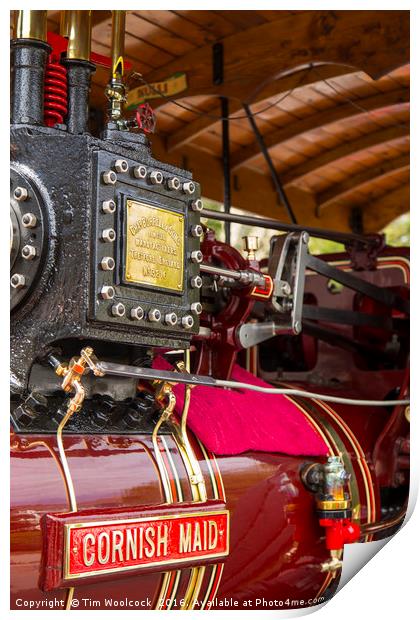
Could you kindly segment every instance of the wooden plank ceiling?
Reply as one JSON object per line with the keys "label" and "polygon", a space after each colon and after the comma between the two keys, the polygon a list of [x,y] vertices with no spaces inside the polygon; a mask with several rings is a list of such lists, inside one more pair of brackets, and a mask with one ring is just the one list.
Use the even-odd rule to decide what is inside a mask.
{"label": "wooden plank ceiling", "polygon": [[[409,208],[409,11],[127,11],[126,36],[126,55],[148,83],[167,78],[177,72],[186,72],[188,89],[175,96],[176,103],[162,98],[151,102],[157,114],[157,130],[151,140],[153,152],[157,158],[191,169],[205,197],[223,201],[222,149],[219,95],[229,96],[233,206],[258,214],[287,220],[287,216],[274,190],[268,169],[242,107],[243,102],[248,102],[300,223],[348,231],[356,219],[366,232],[377,231]],[[109,56],[111,35],[111,14],[105,11],[94,11],[93,50]],[[93,79],[92,104],[98,108],[105,108],[104,90],[108,77],[106,69],[98,68]],[[213,44],[222,41],[224,48],[224,82],[218,86],[213,83]],[[50,12],[50,29],[58,28],[58,12]]]}

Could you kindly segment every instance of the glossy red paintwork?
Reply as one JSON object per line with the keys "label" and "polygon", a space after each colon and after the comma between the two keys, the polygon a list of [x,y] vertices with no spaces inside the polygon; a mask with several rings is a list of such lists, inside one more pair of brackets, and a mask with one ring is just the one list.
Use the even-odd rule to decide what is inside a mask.
{"label": "glossy red paintwork", "polygon": [[[217,597],[233,597],[241,606],[245,600],[264,597],[268,600],[280,600],[289,597],[301,600],[316,597],[327,578],[320,570],[320,565],[328,559],[323,529],[318,523],[313,495],[304,488],[300,478],[301,465],[310,459],[270,453],[247,453],[242,455],[217,458],[227,497],[226,505],[231,514],[231,551],[226,561]],[[22,608],[20,599],[41,601],[53,597],[64,599],[64,589],[45,593],[39,587],[42,542],[40,520],[47,513],[68,512],[68,505],[60,470],[47,447],[56,453],[55,437],[18,437],[12,434],[11,481],[12,608]],[[79,510],[109,510],[162,503],[163,498],[153,461],[150,437],[67,436],[65,446],[74,482]],[[77,586],[74,596],[102,600],[106,597],[149,598],[154,602],[161,582],[161,573],[138,576],[120,576],[106,583],[91,583]],[[186,472],[172,436],[165,436],[179,476],[186,502],[190,499]],[[371,451],[377,435],[377,423],[369,424],[364,416],[363,450]],[[361,522],[365,521],[367,513],[364,485],[360,468],[354,466],[353,474],[359,488]],[[180,597],[185,593],[190,569],[184,568],[178,591]],[[213,491],[202,454],[201,462],[210,498]],[[347,446],[349,441],[336,423],[330,421],[336,432]],[[358,463],[360,457],[349,447],[353,465]],[[377,511],[377,488],[374,499]],[[360,418],[354,410],[353,418]]]}

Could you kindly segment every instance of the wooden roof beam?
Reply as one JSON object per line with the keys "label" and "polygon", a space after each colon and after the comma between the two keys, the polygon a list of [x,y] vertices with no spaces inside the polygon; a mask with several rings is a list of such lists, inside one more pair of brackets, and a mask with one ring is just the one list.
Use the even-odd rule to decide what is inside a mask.
{"label": "wooden roof beam", "polygon": [[383,161],[380,165],[367,168],[359,173],[346,178],[343,182],[335,184],[323,192],[319,193],[316,197],[319,212],[326,207],[334,204],[343,196],[351,192],[356,190],[361,186],[370,182],[375,181],[403,170],[409,168],[410,162],[410,157],[408,153],[397,157]]}
{"label": "wooden roof beam", "polygon": [[[355,100],[354,104],[349,103],[341,104],[314,114],[274,131],[269,132],[263,136],[266,147],[270,149],[282,143],[324,126],[355,116],[360,116],[366,113],[361,108],[367,113],[409,102],[410,96],[409,88],[403,88]],[[261,152],[257,143],[253,142],[249,145],[241,148],[231,155],[231,165],[233,170],[249,163],[257,157],[261,156]]]}
{"label": "wooden roof beam", "polygon": [[312,173],[321,168],[336,161],[373,147],[382,144],[394,141],[409,135],[409,123],[401,123],[401,124],[384,128],[377,131],[366,134],[354,140],[342,143],[336,147],[323,152],[315,157],[310,158],[302,163],[281,173],[281,179],[284,185],[295,183],[305,176]]}
{"label": "wooden roof beam", "polygon": [[344,65],[355,70],[362,70],[375,79],[409,62],[410,11],[393,10],[337,11],[325,10],[302,12],[294,15],[279,10],[279,19],[239,31],[224,38],[224,82],[220,85],[213,84],[213,44],[204,45],[149,72],[144,77],[150,82],[161,80],[179,71],[187,73],[188,87],[178,98],[215,94],[228,97],[237,97],[242,101],[264,81],[278,77],[281,71],[289,73],[292,69],[313,63],[330,63]]}
{"label": "wooden roof beam", "polygon": [[[271,81],[247,96],[244,101],[251,106],[271,98],[279,98],[286,92],[304,87],[318,82],[323,79],[329,79],[354,73],[354,69],[340,65],[320,65],[316,67],[316,72],[307,67],[294,72],[289,75]],[[202,116],[198,115],[196,119],[187,123],[167,137],[167,147],[168,151],[176,149],[193,140],[200,135],[216,126],[220,121],[212,117],[220,117],[220,105],[218,104],[208,111],[208,116]],[[242,102],[235,98],[229,101],[230,116],[243,116],[237,112],[243,111]],[[155,110],[164,110],[166,102],[161,105],[154,106]]]}

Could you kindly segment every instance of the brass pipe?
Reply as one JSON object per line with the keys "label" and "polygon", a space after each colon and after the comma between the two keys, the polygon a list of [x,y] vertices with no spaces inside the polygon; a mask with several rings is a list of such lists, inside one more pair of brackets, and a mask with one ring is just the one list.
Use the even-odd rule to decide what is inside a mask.
{"label": "brass pipe", "polygon": [[387,520],[370,523],[362,525],[361,528],[362,536],[370,534],[375,534],[384,531],[402,524],[405,518],[407,510],[407,501],[401,510],[394,516]]}
{"label": "brass pipe", "polygon": [[74,60],[82,60],[89,61],[91,49],[91,17],[92,11],[88,10],[82,11],[74,10],[76,11],[63,11],[61,20],[60,29],[61,35],[68,38],[67,58]]}
{"label": "brass pipe", "polygon": [[16,14],[14,34],[14,39],[33,39],[45,42],[47,42],[47,10],[18,10]]}
{"label": "brass pipe", "polygon": [[124,75],[124,51],[125,27],[126,11],[120,11],[114,10],[112,13],[112,39],[111,56],[112,62],[111,79],[121,81]]}

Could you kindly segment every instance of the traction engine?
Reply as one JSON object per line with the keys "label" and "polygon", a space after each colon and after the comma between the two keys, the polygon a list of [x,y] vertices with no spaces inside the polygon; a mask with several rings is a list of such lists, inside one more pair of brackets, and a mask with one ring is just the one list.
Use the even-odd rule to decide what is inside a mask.
{"label": "traction engine", "polygon": [[[32,600],[46,606],[53,599],[69,610],[73,600],[123,598],[154,609],[252,608],[258,601],[298,600],[303,607],[331,597],[339,582],[345,544],[373,540],[394,533],[404,519],[409,487],[408,325],[409,258],[405,249],[385,247],[382,237],[338,233],[203,209],[199,182],[190,172],[154,159],[149,134],[155,122],[151,108],[144,104],[129,118],[124,111],[128,64],[124,59],[124,11],[113,11],[112,58],[91,53],[91,11],[63,11],[61,35],[47,32],[46,11],[18,11],[12,50],[11,167],[10,195],[11,309],[11,606],[18,609],[20,600]],[[218,239],[208,222],[210,218],[276,229],[268,256],[260,257],[256,237],[245,237],[243,253]],[[89,81],[98,64],[109,68],[106,121],[100,133],[89,130]],[[308,246],[311,235],[343,241],[346,250],[335,255],[311,256]]]}

